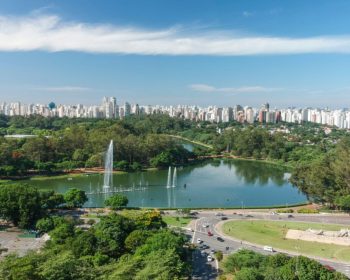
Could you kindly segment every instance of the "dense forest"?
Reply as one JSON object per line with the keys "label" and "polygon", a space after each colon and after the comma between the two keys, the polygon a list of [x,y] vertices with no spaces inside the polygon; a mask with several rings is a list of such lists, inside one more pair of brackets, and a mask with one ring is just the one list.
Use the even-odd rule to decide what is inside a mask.
{"label": "dense forest", "polygon": [[135,170],[150,166],[159,167],[185,163],[194,156],[175,140],[163,134],[183,129],[189,125],[185,122],[164,116],[153,116],[145,118],[133,118],[117,121],[73,119],[51,119],[36,116],[28,118],[17,117],[2,119],[2,126],[9,131],[28,133],[33,133],[37,137],[16,139],[0,137],[0,175],[7,176],[21,175],[26,174],[29,169],[47,173],[83,167],[102,167],[104,155],[110,140],[114,140],[114,157],[115,167],[124,170],[130,169]]}

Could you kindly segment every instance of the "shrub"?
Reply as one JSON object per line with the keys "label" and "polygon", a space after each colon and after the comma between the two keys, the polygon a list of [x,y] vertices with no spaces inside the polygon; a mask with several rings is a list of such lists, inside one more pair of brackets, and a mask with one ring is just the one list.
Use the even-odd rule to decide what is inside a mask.
{"label": "shrub", "polygon": [[299,210],[298,208],[297,213],[308,214],[315,214],[319,213],[319,211],[315,209],[303,208],[300,209]]}

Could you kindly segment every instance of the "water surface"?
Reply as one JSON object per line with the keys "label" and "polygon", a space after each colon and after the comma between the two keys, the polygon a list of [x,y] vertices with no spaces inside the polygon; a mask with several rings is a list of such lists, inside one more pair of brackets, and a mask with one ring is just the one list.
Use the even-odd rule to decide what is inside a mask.
{"label": "water surface", "polygon": [[[114,190],[125,194],[129,200],[129,206],[148,207],[172,207],[176,208],[187,207],[244,207],[282,205],[287,205],[304,202],[308,199],[288,182],[289,174],[274,165],[259,162],[238,160],[212,160],[195,165],[177,168],[177,186],[173,188],[167,188],[168,170],[161,170],[113,175]],[[29,183],[40,188],[51,189],[61,193],[65,192],[70,188],[79,188],[89,193],[89,200],[85,207],[96,207],[103,206],[103,202],[107,195],[101,193],[103,184],[103,175],[95,174],[93,175],[60,179],[49,179],[42,181],[30,181]]]}

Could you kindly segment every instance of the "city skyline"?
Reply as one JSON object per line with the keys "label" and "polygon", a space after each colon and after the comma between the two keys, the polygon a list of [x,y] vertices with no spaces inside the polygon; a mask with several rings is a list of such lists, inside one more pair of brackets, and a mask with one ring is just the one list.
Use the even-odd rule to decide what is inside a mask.
{"label": "city skyline", "polygon": [[268,100],[280,107],[324,107],[337,108],[350,107],[346,101],[350,93],[350,83],[347,76],[350,66],[350,39],[349,20],[350,5],[349,1],[319,1],[317,5],[303,1],[234,1],[184,1],[106,1],[102,3],[81,1],[51,1],[49,6],[45,0],[19,1],[4,0],[0,4],[0,100],[47,103],[53,100],[58,103],[74,103],[95,104],[104,96],[120,96],[120,100],[128,100],[133,103],[152,104],[184,104],[206,106],[213,104],[220,106],[227,104],[248,104],[255,107]]}
{"label": "city skyline", "polygon": [[215,106],[210,106],[204,107],[193,105],[146,105],[135,103],[124,102],[124,104],[118,103],[116,97],[108,97],[104,96],[100,105],[96,105],[88,106],[81,104],[72,105],[62,104],[57,105],[53,102],[46,104],[24,104],[20,102],[7,103],[5,102],[0,103],[0,115],[13,116],[23,116],[40,115],[46,117],[91,118],[120,119],[133,115],[144,115],[165,114],[171,117],[180,118],[195,121],[208,121],[214,123],[218,123],[234,121],[251,124],[256,122],[263,123],[278,123],[282,122],[291,123],[303,123],[308,122],[337,127],[343,129],[350,129],[350,109],[345,109],[331,110],[327,108],[314,108],[310,107],[304,108],[291,107],[283,108],[271,107],[267,101],[258,108],[250,106],[232,105],[227,104],[225,107]]}

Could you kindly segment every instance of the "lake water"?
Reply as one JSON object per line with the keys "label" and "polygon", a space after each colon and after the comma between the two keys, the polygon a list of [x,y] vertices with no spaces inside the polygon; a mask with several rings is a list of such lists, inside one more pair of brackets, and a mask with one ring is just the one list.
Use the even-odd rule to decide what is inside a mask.
{"label": "lake water", "polygon": [[[149,171],[114,175],[113,181],[115,185],[113,189],[126,195],[129,200],[129,206],[148,207],[171,207],[175,208],[188,207],[245,207],[295,204],[307,201],[307,198],[288,182],[289,174],[274,165],[259,162],[238,160],[211,160],[195,165],[177,168],[177,187],[167,188],[168,170]],[[49,179],[42,181],[29,181],[29,183],[43,189],[52,189],[62,194],[70,188],[80,188],[88,193],[89,200],[84,206],[89,207],[96,207],[103,206],[104,201],[108,194],[102,194],[103,178],[102,173],[93,175],[60,179]]]}

